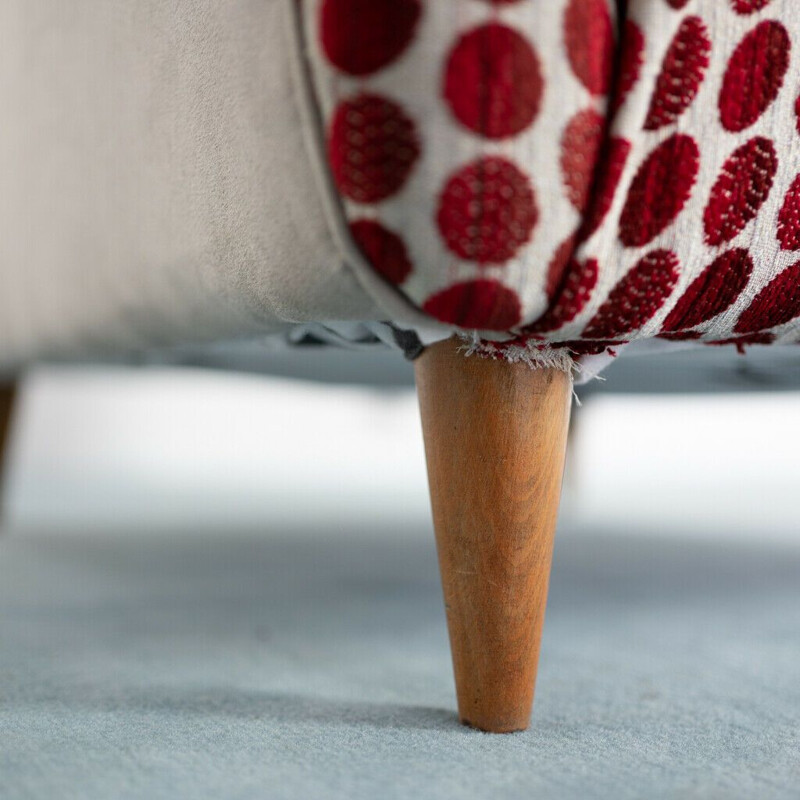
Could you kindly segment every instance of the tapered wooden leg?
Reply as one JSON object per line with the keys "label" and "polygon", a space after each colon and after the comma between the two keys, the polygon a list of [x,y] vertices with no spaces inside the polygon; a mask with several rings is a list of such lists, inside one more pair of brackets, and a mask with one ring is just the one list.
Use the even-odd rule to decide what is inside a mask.
{"label": "tapered wooden leg", "polygon": [[16,393],[15,386],[12,384],[8,385],[0,385],[0,519],[4,516],[3,511],[4,489],[4,470],[7,459],[7,447],[14,409]]}
{"label": "tapered wooden leg", "polygon": [[10,385],[0,386],[0,478],[2,478],[2,469],[6,448],[16,393],[15,385]]}
{"label": "tapered wooden leg", "polygon": [[526,729],[530,720],[565,454],[571,399],[571,377],[560,370],[540,369],[462,354],[455,339],[431,346],[415,361],[434,522],[454,668],[460,719],[465,724],[490,732],[508,732]]}

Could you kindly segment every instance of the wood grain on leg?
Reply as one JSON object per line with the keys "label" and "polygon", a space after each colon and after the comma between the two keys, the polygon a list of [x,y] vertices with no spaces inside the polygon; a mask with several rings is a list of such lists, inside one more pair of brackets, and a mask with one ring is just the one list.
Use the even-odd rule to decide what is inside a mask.
{"label": "wood grain on leg", "polygon": [[14,385],[7,385],[5,386],[0,386],[0,478],[2,475],[2,466],[6,453],[6,448],[16,393]]}
{"label": "wood grain on leg", "polygon": [[7,451],[16,395],[16,390],[14,384],[0,386],[0,522],[4,516],[3,510],[4,490],[4,475],[8,455]]}
{"label": "wood grain on leg", "polygon": [[562,478],[571,400],[571,376],[554,368],[533,370],[526,365],[463,355],[455,339],[431,346],[415,361],[434,520],[461,721],[485,731],[508,732],[525,729],[530,719]]}

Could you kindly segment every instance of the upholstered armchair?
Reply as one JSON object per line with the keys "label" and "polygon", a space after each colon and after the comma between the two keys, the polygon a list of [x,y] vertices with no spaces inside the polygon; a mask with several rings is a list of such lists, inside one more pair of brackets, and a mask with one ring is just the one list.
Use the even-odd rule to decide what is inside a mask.
{"label": "upholstered armchair", "polygon": [[[615,359],[656,359],[661,351],[795,346],[800,340],[800,131],[796,58],[800,16],[795,0],[350,0],[106,0],[5,0],[0,6],[0,365],[8,382],[33,361],[137,359],[177,345],[266,337],[292,348],[307,340],[368,341],[402,350],[416,365],[434,519],[462,721],[488,731],[517,731],[529,723],[574,380],[590,381]],[[4,395],[3,425],[14,396],[11,388]]]}

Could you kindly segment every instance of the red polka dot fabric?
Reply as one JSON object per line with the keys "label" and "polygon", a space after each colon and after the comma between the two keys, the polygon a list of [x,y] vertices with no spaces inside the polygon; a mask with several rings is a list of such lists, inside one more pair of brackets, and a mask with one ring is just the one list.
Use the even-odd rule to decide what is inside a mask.
{"label": "red polka dot fabric", "polygon": [[550,0],[300,0],[311,76],[324,134],[327,161],[347,232],[364,263],[440,330],[470,331],[496,347],[565,348],[577,355],[619,352],[645,339],[671,346],[787,344],[800,342],[800,87],[796,79],[800,42],[800,11],[795,0]]}

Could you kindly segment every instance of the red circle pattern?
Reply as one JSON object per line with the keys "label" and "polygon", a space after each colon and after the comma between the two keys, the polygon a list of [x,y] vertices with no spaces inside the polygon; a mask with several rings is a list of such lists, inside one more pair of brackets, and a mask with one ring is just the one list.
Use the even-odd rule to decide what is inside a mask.
{"label": "red circle pattern", "polygon": [[782,250],[789,251],[795,251],[800,250],[800,175],[798,175],[787,192],[779,215],[777,235]]}
{"label": "red circle pattern", "polygon": [[605,133],[605,119],[593,109],[587,109],[574,116],[565,129],[562,139],[560,164],[567,197],[578,212],[583,212],[588,204],[599,153]]}
{"label": "red circle pattern", "polygon": [[774,328],[790,322],[800,316],[800,261],[782,272],[763,288],[740,317],[734,329],[736,334],[750,334]]}
{"label": "red circle pattern", "polygon": [[499,23],[491,23],[479,27],[463,35],[454,46],[445,68],[444,95],[456,119],[469,130],[488,139],[501,139],[514,136],[531,125],[538,113],[543,92],[543,82],[540,63],[531,43],[513,29]]}
{"label": "red circle pattern", "polygon": [[670,332],[686,330],[697,326],[724,312],[733,305],[746,286],[753,269],[753,263],[747,250],[737,249],[722,254],[695,279],[681,297],[662,325],[662,331]]}
{"label": "red circle pattern", "polygon": [[749,15],[766,7],[772,0],[731,0],[731,2],[733,9],[737,14],[744,15]]}
{"label": "red circle pattern", "polygon": [[399,191],[408,178],[421,150],[415,124],[396,103],[378,95],[362,94],[340,104],[333,117],[329,143],[329,156],[332,172],[338,188],[344,196],[358,203],[374,203],[384,200]]}
{"label": "red circle pattern", "polygon": [[708,67],[711,44],[706,26],[699,17],[691,16],[682,22],[665,56],[644,126],[645,130],[657,130],[674,122],[686,111],[693,101],[700,87]]}
{"label": "red circle pattern", "polygon": [[620,221],[620,240],[626,247],[640,247],[648,244],[675,220],[689,198],[699,170],[699,147],[693,138],[687,135],[675,134],[656,148],[640,167],[630,187]]}
{"label": "red circle pattern", "polygon": [[537,334],[556,330],[573,321],[581,312],[590,300],[599,276],[599,262],[595,259],[589,259],[582,263],[573,258],[569,261],[561,283],[556,289],[554,300],[545,314],[535,323],[523,329],[526,333]]}
{"label": "red circle pattern", "polygon": [[545,286],[545,290],[548,300],[552,303],[559,292],[559,288],[565,273],[570,265],[576,244],[576,235],[571,235],[557,248],[552,258],[548,267]]}
{"label": "red circle pattern", "polygon": [[774,145],[771,140],[763,137],[755,137],[736,150],[725,163],[712,189],[710,198],[704,212],[705,242],[712,246],[718,246],[731,240],[741,232],[750,221],[754,219],[769,195],[779,165]]}
{"label": "red circle pattern", "polygon": [[356,76],[365,76],[382,69],[397,59],[409,46],[414,36],[421,14],[422,8],[420,0],[323,0],[320,14],[320,35],[322,47],[329,61],[344,73]]}
{"label": "red circle pattern", "polygon": [[600,96],[609,93],[614,62],[614,27],[606,0],[570,0],[566,8],[564,18],[564,37],[568,58],[574,73],[592,95]]}
{"label": "red circle pattern", "polygon": [[350,230],[354,240],[373,268],[389,282],[396,285],[401,284],[413,270],[406,246],[402,238],[396,233],[389,230],[380,223],[374,220],[363,219],[351,223]]}
{"label": "red circle pattern", "polygon": [[464,260],[473,261],[480,265],[502,264],[510,260],[531,237],[538,218],[538,211],[533,189],[529,180],[511,161],[498,157],[487,157],[466,166],[450,178],[443,190],[437,217],[437,223],[443,239],[449,250]]}
{"label": "red circle pattern", "polygon": [[[701,170],[701,148],[715,112],[717,129],[737,136],[755,126],[775,104],[788,75],[792,44],[784,19],[756,21],[727,51],[707,23],[724,12],[721,0],[709,17],[710,0],[668,0],[671,42],[662,47],[663,32],[626,16],[628,3],[609,0],[558,0],[564,65],[554,70],[542,35],[522,28],[523,0],[485,0],[487,19],[465,30],[453,29],[438,78],[439,101],[446,107],[456,164],[447,166],[429,220],[451,265],[418,304],[437,321],[464,328],[515,333],[514,343],[529,337],[549,340],[576,353],[601,353],[642,334],[738,346],[775,341],[774,329],[800,318],[800,262],[766,280],[746,245],[714,253],[714,249],[738,243],[768,203],[778,203],[774,236],[782,252],[800,252],[800,174],[791,182],[780,179],[779,137],[752,134],[739,142],[717,170],[702,207],[701,244],[709,253],[705,267],[688,284],[680,282],[682,254],[698,250],[686,240],[688,224],[675,225],[692,199]],[[352,239],[378,274],[401,289],[421,261],[416,241],[403,227],[404,216],[383,220],[380,209],[405,195],[425,151],[427,136],[442,137],[419,113],[426,106],[393,97],[385,80],[373,91],[368,81],[387,68],[430,55],[414,49],[421,29],[432,14],[423,0],[319,0],[319,46],[329,64],[346,82],[328,121],[328,153],[332,176],[341,197],[358,208],[346,206]],[[571,230],[542,230],[535,183],[541,179],[525,155],[542,140],[527,135],[553,137],[552,118],[539,120],[548,97],[568,77],[584,93],[559,124],[556,171],[561,175],[561,195],[578,217]],[[517,290],[537,278],[548,300],[545,312],[526,325],[524,304]],[[522,256],[528,247],[556,234],[562,244],[549,246],[549,268],[540,277]],[[744,18],[770,7],[772,0],[725,0],[726,12]],[[723,57],[724,73],[708,88],[710,57],[715,48]],[[612,262],[607,230],[616,225],[620,266]],[[792,127],[800,135],[800,99],[792,104]],[[656,75],[643,67],[658,51],[661,62]],[[658,331],[651,324],[664,307],[669,310]],[[598,252],[608,252],[608,259],[593,255],[594,234],[600,234]],[[783,199],[772,197],[776,181],[782,185]],[[614,283],[607,276],[624,269],[626,274]],[[628,252],[637,260],[632,269],[624,266]],[[554,182],[544,175],[542,185],[553,191]],[[763,285],[754,295],[750,283],[756,279]],[[594,295],[612,283],[604,298]],[[630,126],[639,112],[638,131]],[[622,36],[615,45],[617,22]]]}
{"label": "red circle pattern", "polygon": [[719,101],[720,114],[723,127],[729,132],[740,132],[752,126],[775,100],[783,84],[790,60],[791,42],[788,32],[780,22],[768,20],[759,24],[744,37],[731,56],[724,76]]}
{"label": "red circle pattern", "polygon": [[521,320],[521,306],[517,293],[494,280],[478,279],[453,285],[428,298],[423,307],[426,312],[440,321],[467,328],[486,330],[506,331],[518,325]]}
{"label": "red circle pattern", "polygon": [[582,333],[584,338],[605,340],[621,338],[642,327],[656,315],[668,299],[679,277],[679,261],[675,254],[666,250],[657,250],[643,257],[612,290],[607,299]]}

